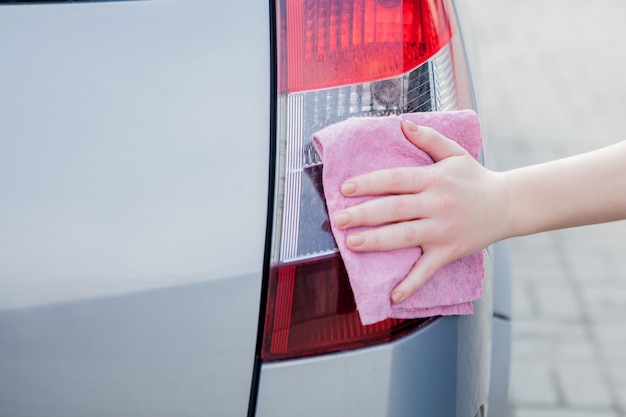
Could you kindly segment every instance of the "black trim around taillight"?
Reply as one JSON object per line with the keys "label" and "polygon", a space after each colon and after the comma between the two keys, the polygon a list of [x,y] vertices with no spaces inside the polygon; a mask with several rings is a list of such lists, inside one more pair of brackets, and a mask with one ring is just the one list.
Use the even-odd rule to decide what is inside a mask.
{"label": "black trim around taillight", "polygon": [[270,100],[269,104],[270,112],[269,146],[267,206],[266,223],[266,233],[264,254],[263,277],[261,288],[255,354],[253,372],[251,378],[251,384],[248,411],[248,417],[254,417],[256,411],[261,365],[261,355],[265,322],[268,287],[270,271],[273,222],[275,185],[275,176],[277,148],[276,140],[277,136],[277,122],[276,118],[277,106],[277,36],[276,7],[275,0],[269,0],[269,19],[270,31],[269,35],[270,73]]}

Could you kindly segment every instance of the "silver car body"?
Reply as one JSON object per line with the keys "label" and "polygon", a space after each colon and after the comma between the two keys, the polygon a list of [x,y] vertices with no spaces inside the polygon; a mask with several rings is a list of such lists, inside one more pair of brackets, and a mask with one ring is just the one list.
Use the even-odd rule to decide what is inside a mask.
{"label": "silver car body", "polygon": [[33,3],[0,3],[0,417],[136,416],[449,416],[470,417],[505,407],[509,322],[506,264],[499,248],[488,249],[485,296],[473,316],[442,318],[390,344],[314,357],[262,364],[258,359],[257,336],[266,246],[270,174],[270,121],[272,117],[270,7],[265,1],[225,2],[198,0]]}

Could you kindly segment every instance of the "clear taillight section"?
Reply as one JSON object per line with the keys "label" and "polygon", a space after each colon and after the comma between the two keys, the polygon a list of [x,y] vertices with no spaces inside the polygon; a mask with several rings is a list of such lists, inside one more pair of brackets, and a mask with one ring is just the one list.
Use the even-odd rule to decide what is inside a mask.
{"label": "clear taillight section", "polygon": [[345,270],[332,235],[324,201],[321,176],[322,164],[311,143],[312,134],[323,127],[350,117],[377,116],[410,112],[449,110],[468,107],[467,98],[471,96],[463,61],[457,58],[452,9],[445,0],[404,1],[400,0],[280,0],[278,6],[278,58],[277,159],[272,248],[261,358],[266,361],[312,355],[365,346],[389,341],[414,329],[427,321],[390,319],[370,326],[361,326]]}

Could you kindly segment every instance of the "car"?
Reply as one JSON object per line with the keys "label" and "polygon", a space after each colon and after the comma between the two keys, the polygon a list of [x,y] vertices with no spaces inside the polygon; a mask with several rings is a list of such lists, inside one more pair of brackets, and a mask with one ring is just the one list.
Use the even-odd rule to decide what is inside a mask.
{"label": "car", "polygon": [[447,0],[284,0],[231,2],[199,0],[141,1],[0,1],[0,417],[73,416],[215,416],[219,417],[344,416],[504,416],[506,412],[510,340],[510,307],[507,250],[501,243],[486,249],[484,299],[474,303],[474,315],[386,321],[362,327],[345,272],[332,235],[320,187],[321,161],[310,145],[313,132],[349,117],[478,108],[468,63],[473,55],[463,35],[471,29],[460,4]]}

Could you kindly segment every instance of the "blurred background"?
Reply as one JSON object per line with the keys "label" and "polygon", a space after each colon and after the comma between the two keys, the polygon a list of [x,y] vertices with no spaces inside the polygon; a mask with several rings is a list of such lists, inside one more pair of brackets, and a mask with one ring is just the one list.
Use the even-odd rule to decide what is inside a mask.
{"label": "blurred background", "polygon": [[[480,90],[479,108],[496,169],[502,170],[567,156],[615,143],[626,138],[626,2],[618,0],[463,0],[471,13],[479,71],[475,71]],[[626,416],[626,221],[547,233],[508,241],[512,265],[514,324],[509,417],[591,417]],[[585,190],[580,189],[580,198],[585,198]],[[626,186],[614,192],[626,192]]]}

